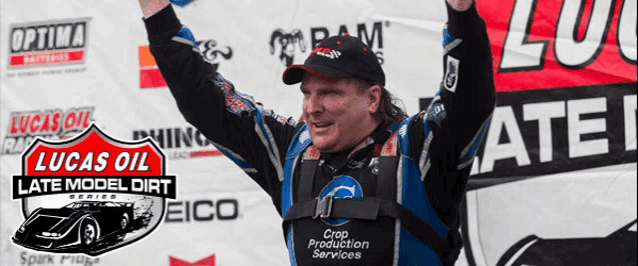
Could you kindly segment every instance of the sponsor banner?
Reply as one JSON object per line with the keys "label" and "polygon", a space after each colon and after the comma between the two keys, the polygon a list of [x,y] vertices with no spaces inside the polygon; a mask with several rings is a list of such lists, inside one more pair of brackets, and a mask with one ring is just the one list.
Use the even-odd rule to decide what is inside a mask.
{"label": "sponsor banner", "polygon": [[17,24],[11,24],[9,29],[10,35],[9,44],[10,52],[8,68],[18,68],[34,66],[48,66],[84,63],[88,37],[87,35],[90,18],[75,18],[70,19],[42,21]]}
{"label": "sponsor banner", "polygon": [[486,20],[494,58],[495,80],[498,91],[507,91],[552,88],[636,82],[636,30],[637,8],[636,1],[626,0],[584,1],[565,1],[507,0],[499,1],[497,6],[493,1],[476,1],[481,14]]}
{"label": "sponsor banner", "polygon": [[189,262],[178,258],[173,257],[169,257],[169,266],[187,266],[191,265],[204,266],[215,266],[215,255],[211,255],[211,256],[204,258],[192,263]]}
{"label": "sponsor banner", "polygon": [[170,160],[188,159],[222,156],[222,153],[213,146],[212,142],[207,139],[199,130],[191,126],[185,127],[158,128],[150,129],[137,129],[132,132],[133,140],[142,139],[148,137],[152,138],[165,152]]}
{"label": "sponsor banner", "polygon": [[521,177],[518,181],[468,191],[463,208],[465,213],[462,228],[466,259],[459,261],[458,265],[636,265],[636,226],[637,208],[636,163],[629,163],[554,174],[525,179]]}
{"label": "sponsor banner", "polygon": [[[298,28],[287,30],[280,28],[274,29],[271,35],[269,44],[270,48],[270,54],[276,56],[284,66],[289,66],[298,61],[303,61],[309,52],[312,53],[320,52],[313,49],[322,41],[327,38],[334,35],[344,35],[346,33],[359,38],[369,47],[374,50],[381,65],[383,65],[383,28],[391,26],[389,21],[374,21],[371,23],[359,23],[349,26],[345,24],[337,25],[331,30],[325,26],[319,26],[311,27],[305,31]],[[295,60],[296,54],[303,54],[301,60]]]}
{"label": "sponsor banner", "polygon": [[[137,243],[118,249],[116,254],[109,253],[96,257],[74,254],[50,254],[29,250],[13,245],[9,246],[5,257],[3,252],[3,265],[152,265],[209,265],[200,262],[215,263],[210,265],[285,265],[288,261],[286,250],[281,234],[281,220],[268,197],[264,194],[253,191],[235,192],[214,192],[185,193],[181,187],[177,199],[167,201],[165,214],[160,227]],[[154,252],[147,252],[150,248]]]}
{"label": "sponsor banner", "polygon": [[[162,76],[150,51],[148,45],[138,46],[138,48],[140,75],[140,89],[158,88],[167,87],[166,83]],[[196,40],[195,44],[204,59],[213,65],[216,70],[219,66],[221,60],[228,60],[232,58],[233,52],[232,48],[227,46],[225,47],[217,47],[217,41],[210,39],[206,40]]]}
{"label": "sponsor banner", "polygon": [[85,65],[89,44],[91,17],[74,18],[34,21],[10,24],[8,28],[8,38],[6,43],[8,48],[7,77],[36,77],[42,75],[50,75],[76,73],[87,71]]}
{"label": "sponsor banner", "polygon": [[[636,261],[636,135],[636,76],[635,1],[504,1],[502,8],[494,9],[491,1],[478,2],[479,9],[486,21],[492,44],[497,92],[497,105],[483,142],[480,146],[473,165],[463,209],[462,233],[464,237],[464,250],[459,265],[538,265],[555,264],[566,265],[599,264],[630,265]],[[426,107],[431,99],[420,99],[421,110]]]}
{"label": "sponsor banner", "polygon": [[[280,220],[270,200],[255,182],[216,149],[194,128],[185,124],[149,52],[138,2],[115,4],[103,1],[43,3],[39,1],[3,1],[0,11],[1,74],[0,85],[0,231],[10,233],[0,236],[0,265],[157,265],[213,263],[220,265],[287,265],[288,257],[281,233]],[[624,0],[588,1],[566,0],[545,1],[509,0],[496,4],[491,0],[478,0],[478,9],[486,20],[494,54],[494,69],[499,95],[497,111],[472,169],[463,233],[468,242],[457,265],[534,265],[533,255],[555,258],[548,250],[571,254],[571,247],[603,245],[635,233],[635,179],[636,151],[635,123],[636,107],[636,2]],[[238,88],[281,115],[297,118],[301,113],[301,94],[296,86],[284,86],[280,77],[287,65],[301,63],[323,38],[347,32],[362,39],[376,54],[386,73],[389,90],[402,99],[410,115],[420,110],[414,99],[433,96],[443,80],[446,90],[455,91],[458,76],[453,58],[442,59],[441,32],[446,20],[445,4],[414,1],[397,2],[373,0],[365,3],[276,1],[264,3],[197,1],[175,8],[181,22],[194,32],[201,54]],[[149,137],[165,152],[170,170],[182,179],[176,199],[166,201],[166,212],[160,228],[138,243],[99,257],[76,254],[48,254],[14,245],[10,238],[24,220],[21,204],[12,201],[12,176],[21,170],[19,155],[38,137],[49,140],[65,140],[79,133],[94,120],[109,126],[108,130],[119,137],[137,141]],[[110,200],[116,189],[133,190],[133,182],[107,176],[84,180],[77,177],[47,181],[48,177],[22,178],[22,191],[37,193],[64,187],[67,182],[94,189],[67,200]],[[448,65],[448,73],[443,73],[442,63]],[[73,160],[80,168],[85,160]],[[50,194],[37,197],[56,197],[63,194]]]}
{"label": "sponsor banner", "polygon": [[[637,161],[636,146],[636,83],[580,87],[546,90],[519,91],[499,93],[497,97],[497,105],[484,139],[478,149],[472,170],[470,189],[482,186],[484,180],[486,185],[493,184],[497,177],[502,182],[519,180],[524,178],[591,168],[628,163]],[[420,101],[421,108],[426,109],[431,97]]]}
{"label": "sponsor banner", "polygon": [[22,155],[22,175],[13,175],[13,199],[21,199],[22,211],[25,220],[17,229],[11,238],[13,243],[29,249],[46,252],[71,254],[82,253],[92,256],[97,256],[136,242],[149,235],[162,221],[165,211],[165,198],[176,198],[176,190],[177,186],[175,176],[165,176],[165,159],[161,151],[149,138],[134,143],[112,138],[93,123],[78,135],[66,141],[51,142],[37,138]]}
{"label": "sponsor banner", "polygon": [[162,87],[166,87],[166,83],[163,78],[150,51],[148,46],[139,46],[138,48],[140,75],[140,83],[139,87],[142,89]]}
{"label": "sponsor banner", "polygon": [[31,143],[37,136],[49,140],[62,140],[73,136],[89,126],[93,119],[93,115],[96,107],[88,106],[86,107],[76,107],[70,108],[65,111],[59,108],[46,110],[35,110],[11,112],[7,120],[9,123],[6,129],[6,134],[3,140],[0,154],[4,154],[9,155],[22,153]]}
{"label": "sponsor banner", "polygon": [[84,255],[67,255],[49,254],[45,254],[34,251],[23,251],[18,254],[18,257],[15,264],[11,265],[39,266],[40,265],[58,265],[81,266],[92,266],[107,265],[100,262],[100,258],[91,257]]}

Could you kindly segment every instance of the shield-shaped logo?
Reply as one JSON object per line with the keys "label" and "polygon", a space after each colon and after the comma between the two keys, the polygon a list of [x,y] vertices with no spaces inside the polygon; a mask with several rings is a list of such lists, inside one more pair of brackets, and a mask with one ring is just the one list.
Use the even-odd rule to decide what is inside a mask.
{"label": "shield-shaped logo", "polygon": [[95,256],[123,247],[142,239],[155,230],[163,219],[167,198],[176,199],[176,177],[165,175],[165,155],[150,137],[134,142],[120,140],[109,136],[93,123],[76,137],[57,142],[52,142],[38,138],[22,153],[22,175],[13,176],[12,192],[14,200],[21,199],[23,216],[25,220],[16,231],[12,239],[15,244],[34,250],[61,253],[82,253]]}

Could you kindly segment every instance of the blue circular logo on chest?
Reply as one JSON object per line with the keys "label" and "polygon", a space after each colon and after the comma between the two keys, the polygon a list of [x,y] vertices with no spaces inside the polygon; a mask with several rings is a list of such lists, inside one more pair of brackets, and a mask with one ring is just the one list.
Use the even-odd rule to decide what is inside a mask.
{"label": "blue circular logo on chest", "polygon": [[[319,195],[320,200],[326,197],[331,196],[336,199],[358,198],[362,198],[363,194],[361,186],[355,179],[349,176],[337,176],[322,189]],[[350,219],[344,218],[321,218],[325,223],[332,226],[340,226],[350,221]]]}

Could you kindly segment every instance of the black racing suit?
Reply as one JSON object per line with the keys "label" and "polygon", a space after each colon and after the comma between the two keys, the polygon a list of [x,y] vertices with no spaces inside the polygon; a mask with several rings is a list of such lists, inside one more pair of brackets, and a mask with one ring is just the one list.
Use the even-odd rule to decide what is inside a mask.
{"label": "black racing suit", "polygon": [[[453,232],[450,245],[451,258],[442,259],[446,265],[457,258],[461,243],[458,231],[460,224],[460,203],[464,195],[473,157],[495,105],[495,94],[490,47],[484,22],[473,5],[469,11],[457,12],[448,7],[448,21],[444,36],[444,76],[439,90],[428,109],[412,116],[406,127],[409,138],[409,157],[418,167],[418,172],[428,201],[437,217]],[[203,133],[215,146],[240,167],[269,194],[278,211],[282,213],[282,185],[285,178],[284,164],[292,139],[306,126],[264,108],[249,96],[241,93],[227,80],[222,77],[214,66],[203,59],[188,28],[183,27],[170,6],[145,20],[151,51],[161,72],[185,119]],[[418,250],[399,250],[395,247],[401,243],[394,230],[386,230],[397,225],[393,219],[381,218],[376,221],[353,221],[338,225],[301,220],[296,225],[294,238],[283,228],[290,250],[291,265],[412,265],[419,260],[409,260],[411,252],[422,252]],[[392,132],[388,128],[395,126],[383,122],[370,136],[371,142],[351,154],[354,148],[330,154],[321,154],[321,162],[315,172],[312,196],[317,197],[335,177],[346,176],[355,180],[365,196],[375,195],[376,181],[362,179],[374,159],[374,147],[384,143]],[[292,175],[292,185],[299,181],[300,170]]]}

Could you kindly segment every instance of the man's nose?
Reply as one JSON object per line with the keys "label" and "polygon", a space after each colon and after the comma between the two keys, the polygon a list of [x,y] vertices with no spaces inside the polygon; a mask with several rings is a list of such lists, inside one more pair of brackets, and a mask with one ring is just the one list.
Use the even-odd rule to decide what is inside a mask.
{"label": "man's nose", "polygon": [[305,105],[304,107],[307,114],[318,114],[322,112],[323,111],[323,107],[320,100],[315,96],[310,96],[309,98],[304,101]]}

